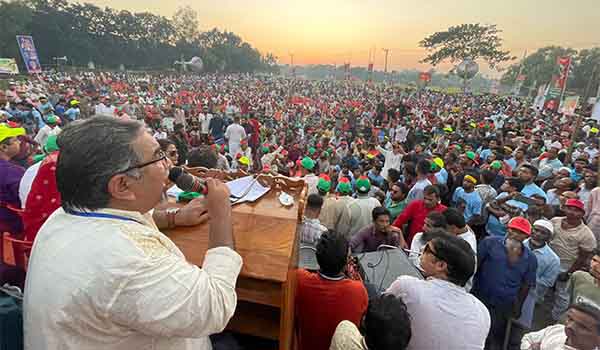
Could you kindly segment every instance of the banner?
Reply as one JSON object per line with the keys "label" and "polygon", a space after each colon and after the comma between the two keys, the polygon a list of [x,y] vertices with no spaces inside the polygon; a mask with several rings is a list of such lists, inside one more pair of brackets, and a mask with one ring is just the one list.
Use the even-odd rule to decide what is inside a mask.
{"label": "banner", "polygon": [[562,89],[564,89],[566,85],[568,77],[570,67],[571,63],[571,58],[572,57],[569,56],[565,57],[559,57],[557,61],[558,61],[559,69],[559,75],[556,81],[556,87]]}
{"label": "banner", "polygon": [[21,55],[26,67],[28,73],[32,74],[37,73],[41,73],[42,71],[41,67],[35,46],[33,40],[32,36],[26,36],[18,35],[16,37]]}
{"label": "banner", "polygon": [[0,58],[0,74],[18,74],[19,72],[17,64],[15,59],[11,58]]}
{"label": "banner", "polygon": [[368,72],[371,73],[373,72],[373,63],[369,63],[368,66]]}
{"label": "banner", "polygon": [[561,106],[561,111],[564,115],[573,116],[575,113],[579,100],[580,96],[570,96],[565,98]]}
{"label": "banner", "polygon": [[431,80],[431,74],[428,72],[421,72],[419,75],[419,80],[425,82],[430,82]]}

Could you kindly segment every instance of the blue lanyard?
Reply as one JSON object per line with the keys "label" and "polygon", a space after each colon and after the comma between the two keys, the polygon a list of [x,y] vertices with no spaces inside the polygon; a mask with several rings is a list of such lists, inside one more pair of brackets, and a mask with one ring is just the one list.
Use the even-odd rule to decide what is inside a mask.
{"label": "blue lanyard", "polygon": [[69,214],[82,217],[92,217],[99,218],[114,219],[119,220],[136,222],[141,224],[140,222],[134,219],[128,217],[111,214],[106,213],[88,212],[68,211]]}

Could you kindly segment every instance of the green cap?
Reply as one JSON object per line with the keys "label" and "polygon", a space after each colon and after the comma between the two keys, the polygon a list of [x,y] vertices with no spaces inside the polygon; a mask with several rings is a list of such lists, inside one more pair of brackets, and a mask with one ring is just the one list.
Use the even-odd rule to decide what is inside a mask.
{"label": "green cap", "polygon": [[348,194],[352,193],[352,188],[350,183],[347,178],[341,178],[338,184],[338,192],[342,193],[343,194]]}
{"label": "green cap", "polygon": [[369,179],[365,176],[361,176],[356,182],[356,186],[357,190],[364,193],[369,191],[371,186]]}
{"label": "green cap", "polygon": [[467,151],[465,154],[467,158],[471,160],[475,160],[476,155],[475,154],[475,153],[471,151]]}
{"label": "green cap", "polygon": [[54,115],[51,115],[47,117],[47,123],[50,124],[57,124],[59,119],[58,118],[58,117]]}
{"label": "green cap", "polygon": [[269,153],[269,147],[267,146],[263,146],[262,148],[262,152],[266,154],[267,153]]}
{"label": "green cap", "polygon": [[302,167],[303,167],[308,170],[312,170],[314,168],[315,164],[315,163],[312,159],[308,157],[304,157],[301,162]]}
{"label": "green cap", "polygon": [[59,148],[57,144],[57,135],[53,135],[49,136],[44,147],[44,151],[47,153],[51,153],[59,150]]}
{"label": "green cap", "polygon": [[324,192],[329,192],[331,188],[331,180],[329,176],[325,174],[324,174],[320,176],[317,186],[317,190],[318,189]]}
{"label": "green cap", "polygon": [[500,161],[496,160],[492,162],[490,166],[492,167],[490,168],[497,169],[501,169],[502,167],[502,163]]}
{"label": "green cap", "polygon": [[316,149],[314,147],[310,147],[308,151],[309,154],[312,155],[316,152]]}

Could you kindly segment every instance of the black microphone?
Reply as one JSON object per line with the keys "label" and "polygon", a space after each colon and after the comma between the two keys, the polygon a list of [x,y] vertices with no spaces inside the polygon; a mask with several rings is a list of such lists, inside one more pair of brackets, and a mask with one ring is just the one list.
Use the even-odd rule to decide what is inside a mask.
{"label": "black microphone", "polygon": [[209,192],[205,180],[185,172],[185,170],[181,167],[173,167],[170,171],[168,176],[169,180],[177,185],[181,190],[189,192],[194,192],[201,193],[205,195]]}

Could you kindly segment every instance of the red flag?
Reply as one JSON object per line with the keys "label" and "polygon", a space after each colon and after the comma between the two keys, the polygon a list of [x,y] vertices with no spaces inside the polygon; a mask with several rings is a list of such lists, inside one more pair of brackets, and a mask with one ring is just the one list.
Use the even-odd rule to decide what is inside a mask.
{"label": "red flag", "polygon": [[428,72],[421,72],[419,75],[419,79],[424,82],[430,82],[431,80],[431,74]]}
{"label": "red flag", "polygon": [[556,82],[556,86],[559,88],[563,89],[566,85],[567,80],[571,63],[571,59],[570,55],[565,57],[560,57],[556,60],[559,66],[559,76]]}

